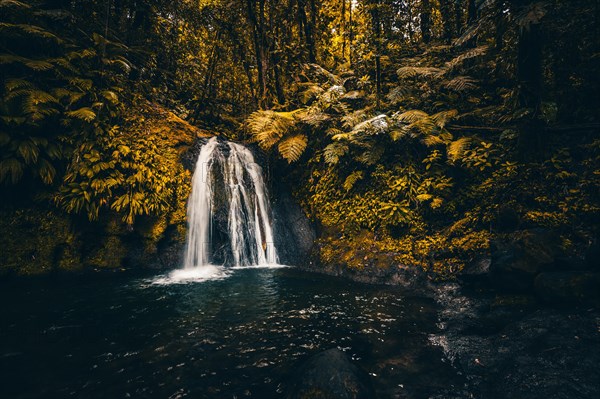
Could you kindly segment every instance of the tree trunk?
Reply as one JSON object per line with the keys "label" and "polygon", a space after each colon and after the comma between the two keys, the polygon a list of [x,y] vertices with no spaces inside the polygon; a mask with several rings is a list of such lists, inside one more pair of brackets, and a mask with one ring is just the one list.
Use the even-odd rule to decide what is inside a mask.
{"label": "tree trunk", "polygon": [[[517,78],[519,85],[519,106],[530,110],[531,114],[522,124],[520,129],[519,144],[519,148],[521,155],[530,155],[537,156],[541,154],[542,146],[542,141],[543,123],[540,116],[541,111],[543,80],[542,57],[543,42],[542,37],[541,25],[539,21],[531,23],[527,26],[521,27],[519,36],[517,62]],[[529,2],[520,0],[516,4]]]}
{"label": "tree trunk", "polygon": [[443,39],[446,44],[450,44],[454,35],[453,28],[454,25],[452,19],[452,11],[450,2],[446,1],[440,1],[440,12],[442,17],[443,29]]}
{"label": "tree trunk", "polygon": [[382,50],[381,43],[381,25],[380,4],[380,0],[375,0],[371,5],[371,14],[373,27],[373,31],[375,42],[375,67],[376,95],[376,106],[379,110],[380,107],[381,87],[381,54]]}
{"label": "tree trunk", "polygon": [[426,44],[430,43],[431,35],[430,29],[431,27],[431,8],[429,0],[422,0],[422,7],[420,17],[420,23],[422,42]]}
{"label": "tree trunk", "polygon": [[462,33],[463,25],[463,15],[462,0],[455,0],[454,6],[455,22],[455,28],[457,36],[458,36]]}

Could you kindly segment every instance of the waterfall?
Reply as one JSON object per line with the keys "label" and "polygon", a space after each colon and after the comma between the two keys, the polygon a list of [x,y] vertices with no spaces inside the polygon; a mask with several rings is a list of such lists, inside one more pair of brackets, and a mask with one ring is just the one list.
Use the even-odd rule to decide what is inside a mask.
{"label": "waterfall", "polygon": [[219,211],[221,230],[225,230],[225,239],[221,239],[221,247],[226,254],[224,262],[233,266],[271,265],[279,263],[274,240],[267,190],[263,178],[262,169],[255,161],[252,152],[241,144],[219,141],[214,136],[201,149],[192,180],[192,190],[188,204],[188,232],[184,262],[185,269],[189,270],[208,265],[212,265],[214,261],[215,243],[213,239],[216,215]]}

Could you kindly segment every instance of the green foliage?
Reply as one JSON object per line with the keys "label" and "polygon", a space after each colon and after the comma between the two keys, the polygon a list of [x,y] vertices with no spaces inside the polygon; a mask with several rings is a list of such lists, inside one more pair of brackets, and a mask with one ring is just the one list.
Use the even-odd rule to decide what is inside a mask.
{"label": "green foliage", "polygon": [[121,215],[124,222],[131,225],[137,217],[144,215],[163,215],[175,212],[179,206],[178,201],[182,200],[180,187],[189,187],[189,172],[185,171],[179,161],[179,153],[174,147],[184,138],[175,138],[169,126],[159,119],[174,117],[155,113],[147,105],[126,118],[123,126],[114,126],[106,134],[91,141],[81,144],[75,151],[55,200],[59,206],[69,213],[85,213],[91,221],[98,219],[101,210],[112,210]]}

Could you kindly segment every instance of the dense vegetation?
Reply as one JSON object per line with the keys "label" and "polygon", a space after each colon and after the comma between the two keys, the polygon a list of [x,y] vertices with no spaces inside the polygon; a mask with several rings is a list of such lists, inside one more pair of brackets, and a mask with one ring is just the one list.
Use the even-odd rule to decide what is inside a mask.
{"label": "dense vegetation", "polygon": [[271,155],[275,179],[289,183],[308,214],[319,225],[321,261],[344,261],[352,267],[362,267],[367,253],[390,253],[398,262],[430,268],[446,276],[488,251],[491,238],[522,228],[545,227],[561,233],[563,249],[576,253],[597,239],[600,161],[599,110],[600,31],[598,1],[521,0],[449,1],[427,0],[211,0],[187,1],[81,0],[0,0],[0,181],[4,203],[3,229],[13,229],[27,207],[70,217],[78,223],[110,225],[116,219],[145,236],[153,249],[170,225],[181,230],[190,174],[184,171],[178,158],[199,132],[185,122],[237,139],[256,142]]}

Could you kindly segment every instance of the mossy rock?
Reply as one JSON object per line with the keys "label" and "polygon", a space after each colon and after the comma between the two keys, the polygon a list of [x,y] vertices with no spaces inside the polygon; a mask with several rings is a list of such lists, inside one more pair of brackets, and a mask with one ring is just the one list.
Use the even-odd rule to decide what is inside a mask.
{"label": "mossy rock", "polygon": [[119,236],[107,236],[100,246],[96,250],[91,253],[89,258],[85,260],[85,263],[89,263],[90,265],[98,268],[111,269],[122,267],[124,261],[128,254],[128,250]]}
{"label": "mossy rock", "polygon": [[0,218],[0,246],[3,250],[3,255],[0,259],[0,274],[15,273],[21,275],[30,275],[41,274],[60,269],[74,270],[80,267],[80,254],[78,237],[72,232],[70,220],[66,215],[52,210],[28,209],[27,210],[3,211]]}

